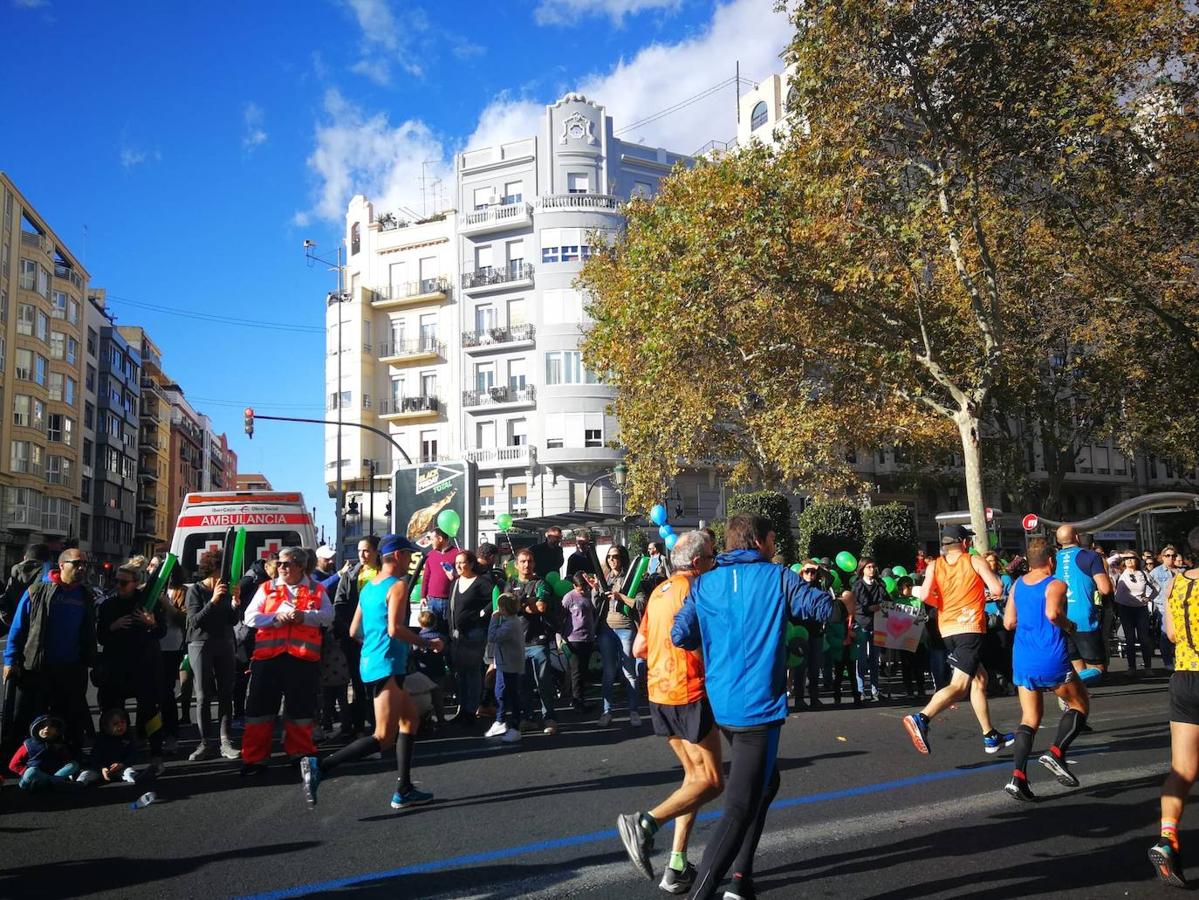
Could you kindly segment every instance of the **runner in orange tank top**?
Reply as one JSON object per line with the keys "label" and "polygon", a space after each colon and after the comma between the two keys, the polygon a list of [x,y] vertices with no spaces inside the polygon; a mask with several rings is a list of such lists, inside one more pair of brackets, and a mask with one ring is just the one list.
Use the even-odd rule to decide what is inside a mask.
{"label": "runner in orange tank top", "polygon": [[654,834],[667,820],[676,819],[671,856],[659,886],[664,890],[677,895],[689,891],[696,876],[696,867],[685,860],[689,836],[698,808],[721,793],[722,781],[720,734],[704,691],[703,659],[698,654],[675,647],[670,639],[674,619],[689,592],[693,577],[714,567],[715,551],[706,533],[695,531],[680,536],[670,556],[676,574],[651,592],[633,646],[633,656],[647,659],[647,683],[654,733],[665,737],[684,768],[684,783],[664,801],[649,811],[618,816],[618,830],[631,861],[649,879],[655,876],[650,860]]}
{"label": "runner in orange tank top", "polygon": [[987,672],[979,661],[986,628],[984,609],[988,594],[998,600],[1003,596],[1002,584],[983,559],[968,553],[969,530],[961,526],[949,526],[941,537],[942,555],[927,568],[923,585],[924,601],[939,610],[938,622],[952,668],[950,683],[934,694],[922,712],[905,717],[903,724],[917,750],[925,754],[930,753],[929,726],[934,717],[955,702],[968,695],[983,733],[984,750],[990,755],[1015,742],[1015,734],[1001,733],[992,727],[987,696]]}

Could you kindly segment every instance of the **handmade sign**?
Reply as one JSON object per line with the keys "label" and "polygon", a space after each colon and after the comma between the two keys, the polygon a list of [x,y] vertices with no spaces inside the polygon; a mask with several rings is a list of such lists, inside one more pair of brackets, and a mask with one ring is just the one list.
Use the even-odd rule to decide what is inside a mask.
{"label": "handmade sign", "polygon": [[908,604],[885,602],[880,604],[874,618],[874,642],[876,646],[891,649],[915,651],[924,632],[926,618],[924,614]]}

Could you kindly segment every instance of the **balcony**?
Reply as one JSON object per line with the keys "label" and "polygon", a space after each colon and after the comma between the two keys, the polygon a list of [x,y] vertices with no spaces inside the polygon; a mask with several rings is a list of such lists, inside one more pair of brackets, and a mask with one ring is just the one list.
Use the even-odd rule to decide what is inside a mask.
{"label": "balcony", "polygon": [[580,210],[617,211],[620,205],[620,200],[616,196],[598,194],[582,193],[547,194],[538,199],[538,209],[543,210],[567,210],[576,211]]}
{"label": "balcony", "polygon": [[160,443],[157,431],[142,431],[139,437],[139,447],[147,449],[152,449],[156,450],[160,448]]}
{"label": "balcony", "polygon": [[397,366],[404,366],[445,358],[445,344],[434,338],[427,337],[413,340],[381,343],[378,347],[378,357],[381,363]]}
{"label": "balcony", "polygon": [[466,391],[462,393],[462,406],[473,412],[489,412],[498,408],[509,409],[535,405],[536,397],[535,386],[527,385],[522,387],[498,386],[480,390]]}
{"label": "balcony", "polygon": [[140,461],[137,468],[137,475],[139,480],[148,480],[153,481],[159,479],[160,475],[158,464],[150,465]]}
{"label": "balcony", "polygon": [[462,345],[469,352],[486,352],[490,350],[509,350],[533,346],[535,334],[534,326],[527,324],[500,327],[489,328],[462,334]]}
{"label": "balcony", "polygon": [[389,421],[417,421],[434,420],[439,417],[441,410],[440,399],[435,396],[415,396],[395,399],[387,399],[379,401],[377,410],[380,418]]}
{"label": "balcony", "polygon": [[460,232],[465,235],[474,235],[532,226],[532,205],[524,202],[491,206],[466,214],[461,218]]}
{"label": "balcony", "polygon": [[462,289],[471,295],[532,286],[534,269],[531,264],[514,261],[504,268],[487,267],[465,272],[462,277]]}
{"label": "balcony", "polygon": [[516,468],[527,468],[536,462],[537,457],[535,448],[527,445],[479,449],[469,449],[465,451],[464,456],[466,460],[476,463],[480,468],[487,469]]}
{"label": "balcony", "polygon": [[48,238],[40,234],[23,231],[21,233],[21,241],[23,245],[36,248],[47,254],[52,253],[52,243]]}
{"label": "balcony", "polygon": [[79,290],[83,290],[83,281],[82,276],[71,268],[60,263],[56,263],[54,267],[54,277],[69,281],[73,285]]}
{"label": "balcony", "polygon": [[448,280],[443,277],[434,277],[412,282],[393,284],[385,288],[367,289],[366,293],[373,309],[386,310],[428,304],[446,302],[450,288]]}
{"label": "balcony", "polygon": [[139,490],[137,494],[136,505],[140,508],[155,508],[157,505],[157,499],[154,493],[147,493]]}

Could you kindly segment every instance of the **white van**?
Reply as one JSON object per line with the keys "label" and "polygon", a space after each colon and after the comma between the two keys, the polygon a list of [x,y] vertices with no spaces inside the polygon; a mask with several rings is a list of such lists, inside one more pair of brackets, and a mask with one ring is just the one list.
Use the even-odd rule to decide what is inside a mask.
{"label": "white van", "polygon": [[289,546],[316,549],[316,536],[311,514],[300,492],[252,491],[191,492],[185,496],[171,542],[171,552],[177,556],[184,572],[190,577],[197,569],[201,555],[211,549],[222,550],[227,528],[245,526],[247,530],[245,562],[247,570],[253,562]]}

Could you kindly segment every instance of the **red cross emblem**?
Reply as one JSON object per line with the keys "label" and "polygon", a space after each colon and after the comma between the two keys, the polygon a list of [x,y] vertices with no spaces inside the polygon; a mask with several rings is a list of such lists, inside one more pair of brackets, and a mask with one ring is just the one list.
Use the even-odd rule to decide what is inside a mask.
{"label": "red cross emblem", "polygon": [[212,551],[220,553],[223,549],[223,541],[208,541],[206,544],[198,549],[196,555],[196,564],[199,565],[204,554]]}
{"label": "red cross emblem", "polygon": [[282,548],[280,539],[268,539],[258,553],[258,558],[265,561],[273,554],[277,554]]}

